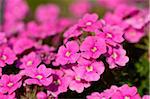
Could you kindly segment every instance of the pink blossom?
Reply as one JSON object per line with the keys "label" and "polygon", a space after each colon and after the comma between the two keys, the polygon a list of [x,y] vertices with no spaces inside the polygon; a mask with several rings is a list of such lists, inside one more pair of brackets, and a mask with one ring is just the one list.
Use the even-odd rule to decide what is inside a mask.
{"label": "pink blossom", "polygon": [[20,54],[26,50],[32,48],[34,45],[35,44],[34,41],[28,38],[19,38],[18,40],[14,40],[13,43],[13,49],[16,54]]}
{"label": "pink blossom", "polygon": [[40,57],[43,63],[44,62],[46,64],[50,64],[52,60],[53,61],[54,60],[56,55],[55,56],[54,50],[55,52],[55,48],[47,46],[48,45],[43,45],[36,48],[37,49],[36,52]]}
{"label": "pink blossom", "polygon": [[47,4],[45,5],[41,5],[37,8],[36,13],[36,19],[41,22],[53,22],[51,23],[55,22],[58,17],[60,10],[59,12],[59,7],[57,5],[53,4]]}
{"label": "pink blossom", "polygon": [[150,99],[150,95],[145,95],[141,98],[144,99]]}
{"label": "pink blossom", "polygon": [[122,85],[124,86],[118,87],[114,85],[110,87],[112,88],[108,89],[107,89],[100,93],[96,92],[92,93],[91,95],[87,96],[87,99],[94,99],[91,97],[95,97],[97,99],[141,99],[141,98],[137,91],[137,88],[133,86],[134,87],[130,87],[126,84]]}
{"label": "pink blossom", "polygon": [[88,31],[93,32],[97,29],[101,27],[102,27],[101,21],[98,21],[98,15],[94,13],[95,14],[85,14],[82,19],[79,20],[78,25],[80,27],[85,31]]}
{"label": "pink blossom", "polygon": [[26,37],[26,36],[28,37],[37,38],[41,38],[39,39],[43,38],[41,39],[48,37],[46,36],[50,36],[55,35],[57,30],[56,29],[56,23],[50,24],[52,23],[43,23],[39,24],[33,21],[29,22],[27,25],[27,29],[22,32],[21,36]]}
{"label": "pink blossom", "polygon": [[41,87],[41,85],[48,86],[52,81],[52,77],[51,76],[52,70],[50,68],[46,68],[46,66],[45,65],[41,65],[37,68],[29,69],[27,69],[23,71],[22,72],[27,76],[32,77],[26,80],[25,79],[25,83],[29,85],[34,84],[40,85]]}
{"label": "pink blossom", "polygon": [[79,50],[79,46],[77,42],[75,41],[69,41],[71,42],[67,42],[65,45],[64,47],[64,45],[59,47],[58,54],[57,55],[56,62],[62,65],[64,65],[70,63],[75,63],[79,57],[79,53],[77,53]]}
{"label": "pink blossom", "polygon": [[47,94],[45,92],[41,91],[42,92],[38,92],[36,96],[37,98],[38,99],[47,99]]}
{"label": "pink blossom", "polygon": [[139,9],[135,6],[132,6],[124,4],[122,4],[120,5],[115,9],[114,13],[123,19],[125,17],[129,15],[133,16],[135,13],[136,15]]}
{"label": "pink blossom", "polygon": [[[25,0],[14,0],[12,3],[12,0],[7,0],[5,3],[5,10],[4,17],[5,23],[4,21],[3,29],[5,32],[7,36],[11,36],[15,34],[17,33],[15,32],[19,32],[23,30],[24,28],[24,22],[22,21],[26,15],[28,11],[28,6]],[[21,14],[18,14],[19,13]]]}
{"label": "pink blossom", "polygon": [[9,65],[13,64],[16,59],[17,59],[16,54],[12,51],[14,50],[12,50],[8,47],[4,47],[0,48],[0,67],[3,67],[7,65],[5,64],[9,64]]}
{"label": "pink blossom", "polygon": [[125,33],[125,39],[130,42],[132,43],[136,43],[139,42],[142,37],[146,35],[146,33],[142,30],[138,30],[131,28],[130,28],[126,30]]}
{"label": "pink blossom", "polygon": [[[125,39],[131,43],[136,43],[144,36],[145,36],[146,33],[144,31],[144,26],[145,28],[150,21],[149,18],[149,14],[147,14],[148,11],[144,9],[143,10],[136,7],[137,6],[132,6],[126,5],[122,4],[124,5],[119,5],[116,9],[114,13],[115,14],[107,13],[104,18],[106,22],[112,25],[116,25],[120,27],[124,30],[125,34]],[[134,31],[137,33],[131,33],[127,31]],[[137,34],[139,35],[134,35]]]}
{"label": "pink blossom", "polygon": [[123,35],[124,33],[123,29],[117,26],[108,26],[110,25],[103,27],[102,31],[103,29],[103,32],[97,31],[96,30],[96,34],[102,38],[105,38],[106,43],[110,45],[117,46],[115,45],[124,41]]}
{"label": "pink blossom", "polygon": [[118,15],[113,13],[107,12],[104,17],[105,22],[110,25],[112,25],[108,27],[114,26],[118,26],[123,29],[125,29],[129,27],[129,26],[130,25],[123,21],[123,18]]}
{"label": "pink blossom", "polygon": [[6,43],[7,43],[7,41],[6,34],[4,32],[0,32],[0,45]]}
{"label": "pink blossom", "polygon": [[82,33],[81,29],[77,26],[79,25],[74,25],[68,29],[64,34],[64,37],[69,38],[73,37],[77,37],[81,35]]}
{"label": "pink blossom", "polygon": [[8,37],[15,35],[17,33],[22,31],[23,29],[24,31],[25,24],[21,21],[13,22],[15,21],[9,21],[5,23],[3,27],[4,30],[6,34],[6,36],[10,36]]}
{"label": "pink blossom", "polygon": [[22,32],[21,36],[22,35],[25,36],[38,38],[42,36],[40,35],[39,34],[39,26],[36,22],[32,21],[28,22],[26,26],[27,26],[26,30]]}
{"label": "pink blossom", "polygon": [[52,83],[48,86],[45,88],[48,90],[48,94],[51,94],[55,97],[57,97],[60,93],[67,92],[69,84],[69,79],[70,81],[69,77],[65,76],[63,71],[61,70],[54,70],[53,74],[52,75],[53,79]]}
{"label": "pink blossom", "polygon": [[101,93],[100,94],[101,97],[104,98],[109,99],[114,95],[112,94],[116,94],[115,93],[118,89],[118,87],[114,85],[113,85],[109,88],[111,89],[107,89],[105,90]]}
{"label": "pink blossom", "polygon": [[92,58],[96,59],[97,58],[102,54],[106,53],[106,44],[104,39],[97,36],[89,36],[85,38],[85,39],[82,43],[80,47],[81,52],[81,56],[82,56],[88,59]]}
{"label": "pink blossom", "polygon": [[71,24],[72,26],[72,21],[74,20],[67,18],[62,17],[64,18],[60,18],[58,21],[57,25],[58,27],[57,28],[57,32],[63,32],[61,31],[65,32],[63,31],[70,26]]}
{"label": "pink blossom", "polygon": [[14,92],[16,90],[21,87],[22,81],[21,82],[21,77],[18,73],[18,75],[4,75],[6,74],[2,75],[1,79],[0,80],[0,93],[6,94],[6,93],[10,94]]}
{"label": "pink blossom", "polygon": [[[81,16],[89,11],[91,6],[89,2],[86,0],[81,0],[83,1],[79,0],[77,0],[71,4],[69,8],[70,12],[75,16],[77,17],[81,17]],[[82,9],[82,10],[81,11],[81,9]]]}
{"label": "pink blossom", "polygon": [[[13,3],[11,0],[7,0],[6,5],[6,7],[5,12],[6,10],[4,17],[5,15],[5,19],[8,21],[9,19],[10,21],[13,20],[20,20],[24,18],[28,11],[28,6],[25,0],[13,0]],[[18,14],[19,13],[21,14]]]}
{"label": "pink blossom", "polygon": [[[87,96],[87,99],[93,99],[92,97],[96,97],[94,99],[96,98],[97,99],[111,99],[112,95],[118,90],[118,87],[113,85],[112,85],[110,89],[107,89],[100,93],[96,92],[94,92],[90,95]],[[117,99],[118,99],[118,98],[117,97]]]}
{"label": "pink blossom", "polygon": [[73,91],[75,91],[79,93],[82,93],[85,87],[86,88],[90,86],[90,83],[85,80],[84,78],[83,80],[84,74],[84,69],[78,68],[79,67],[74,67],[72,72],[72,70],[66,70],[65,72],[67,77],[68,76],[70,78],[69,83],[69,89]]}
{"label": "pink blossom", "polygon": [[86,98],[89,99],[100,99],[100,93],[96,92],[91,93],[93,94],[87,96]]}
{"label": "pink blossom", "polygon": [[6,95],[2,93],[0,93],[0,99],[15,99],[15,93],[10,94]]}
{"label": "pink blossom", "polygon": [[110,56],[108,58],[107,56],[107,61],[109,65],[109,69],[110,67],[111,69],[117,67],[117,65],[121,66],[125,66],[126,64],[129,60],[130,59],[126,56],[126,52],[123,48],[119,47],[118,49],[114,48],[110,48],[110,51],[108,52]]}
{"label": "pink blossom", "polygon": [[150,19],[148,19],[149,17],[148,13],[147,15],[148,11],[146,10],[139,10],[139,13],[138,13],[130,18],[126,19],[125,22],[131,26],[136,29],[142,29],[149,21],[150,23]]}
{"label": "pink blossom", "polygon": [[41,62],[40,56],[39,56],[34,52],[29,53],[28,55],[26,55],[21,59],[20,60],[22,64],[19,66],[19,68],[24,69],[32,68],[36,68]]}
{"label": "pink blossom", "polygon": [[103,73],[105,68],[103,63],[102,62],[98,62],[94,61],[94,62],[87,60],[83,58],[80,58],[78,62],[79,63],[79,67],[77,67],[84,70],[84,77],[83,78],[87,81],[96,81],[100,79],[100,75]]}
{"label": "pink blossom", "polygon": [[137,93],[137,88],[135,87],[130,87],[126,84],[122,85],[124,86],[119,87],[119,91],[118,89],[112,96],[112,99],[141,99],[140,95]]}

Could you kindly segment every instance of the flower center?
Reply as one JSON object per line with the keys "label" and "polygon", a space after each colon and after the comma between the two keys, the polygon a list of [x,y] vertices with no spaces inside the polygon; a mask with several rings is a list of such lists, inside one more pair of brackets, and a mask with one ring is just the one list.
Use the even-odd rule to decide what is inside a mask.
{"label": "flower center", "polygon": [[41,75],[37,75],[36,78],[40,80],[44,77]]}
{"label": "flower center", "polygon": [[107,38],[112,38],[112,34],[108,33],[106,35]]}
{"label": "flower center", "polygon": [[114,52],[112,55],[112,56],[115,60],[118,56],[117,53]]}
{"label": "flower center", "polygon": [[96,52],[97,50],[96,46],[95,48],[94,46],[91,50],[92,52]]}
{"label": "flower center", "polygon": [[27,62],[27,66],[31,66],[33,64],[33,60],[32,62],[31,60]]}
{"label": "flower center", "polygon": [[8,87],[12,87],[14,84],[11,82],[10,81],[7,85]]}
{"label": "flower center", "polygon": [[81,78],[78,76],[76,76],[75,79],[77,81],[81,81]]}
{"label": "flower center", "polygon": [[91,66],[86,66],[86,69],[88,72],[93,71],[93,67]]}
{"label": "flower center", "polygon": [[65,55],[66,55],[68,58],[71,54],[68,50]]}
{"label": "flower center", "polygon": [[129,96],[125,96],[124,99],[130,99],[130,97]]}
{"label": "flower center", "polygon": [[54,83],[56,85],[58,85],[62,82],[59,80],[55,80]]}
{"label": "flower center", "polygon": [[88,26],[92,25],[92,22],[88,21],[89,22],[86,22],[87,27]]}
{"label": "flower center", "polygon": [[2,60],[6,60],[7,58],[7,56],[6,55],[2,55],[1,58]]}
{"label": "flower center", "polygon": [[137,34],[134,32],[130,32],[131,37],[132,36],[135,36]]}

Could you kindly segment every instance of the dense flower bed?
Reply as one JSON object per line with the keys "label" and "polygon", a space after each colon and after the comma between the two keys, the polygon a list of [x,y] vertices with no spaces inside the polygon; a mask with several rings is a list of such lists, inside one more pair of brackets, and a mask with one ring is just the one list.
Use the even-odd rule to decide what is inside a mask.
{"label": "dense flower bed", "polygon": [[[132,59],[128,56],[123,44],[126,42],[131,43],[138,43],[143,37],[147,36],[148,27],[150,19],[148,8],[145,7],[141,8],[137,6],[135,2],[131,2],[128,0],[99,0],[95,1],[81,0],[77,0],[71,3],[68,7],[70,11],[71,17],[64,17],[60,16],[61,10],[57,4],[47,4],[39,5],[36,10],[33,19],[28,19],[30,12],[29,7],[26,0],[5,0],[5,4],[2,23],[0,26],[0,99],[5,99],[34,98],[35,95],[38,99],[59,98],[59,95],[70,90],[75,91],[80,94],[90,87],[91,87],[93,82],[101,81],[101,76],[106,72],[106,68],[110,70],[118,69],[122,70]],[[136,87],[130,87],[126,84],[119,87],[112,85],[110,89],[106,89],[99,92],[94,92],[85,97],[88,99],[150,99],[149,95],[140,96]],[[94,6],[94,2],[100,6],[104,6],[107,10],[103,18],[99,18],[98,14],[90,11]],[[33,89],[33,93],[29,91]]]}

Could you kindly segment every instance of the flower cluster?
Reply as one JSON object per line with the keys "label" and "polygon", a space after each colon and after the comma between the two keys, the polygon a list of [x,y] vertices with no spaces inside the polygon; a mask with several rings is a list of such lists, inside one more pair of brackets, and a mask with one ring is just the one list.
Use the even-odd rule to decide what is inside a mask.
{"label": "flower cluster", "polygon": [[[28,86],[35,86],[39,88],[37,95],[36,94],[37,99],[44,99],[57,97],[62,93],[66,92],[69,90],[76,91],[77,93],[81,93],[87,88],[91,86],[92,82],[96,81],[100,81],[101,78],[106,69],[110,69],[110,70],[123,67],[128,63],[129,59],[127,51],[123,48],[123,42],[126,40],[132,43],[138,42],[140,38],[146,35],[145,28],[149,22],[149,17],[147,14],[147,9],[139,9],[134,6],[121,5],[116,8],[113,13],[106,13],[105,17],[100,20],[98,14],[94,13],[89,13],[89,11],[92,7],[92,3],[91,3],[86,0],[77,0],[69,5],[69,10],[71,10],[71,14],[75,16],[75,20],[69,17],[69,18],[60,16],[61,9],[55,4],[44,4],[37,7],[35,13],[32,15],[35,16],[34,20],[28,20],[25,22],[26,15],[30,14],[29,8],[25,0],[5,0],[5,12],[3,16],[4,20],[2,24],[0,24],[0,99],[14,99],[18,98],[18,91],[22,90],[28,93]],[[131,96],[134,99],[140,99],[136,88],[125,85],[121,87],[113,86],[109,89],[100,94],[101,93],[94,93],[86,98],[90,99],[94,97],[98,99],[108,99],[112,96],[112,99],[130,99]],[[148,99],[146,98],[150,96],[144,96],[143,99]],[[76,18],[78,20],[76,23]],[[79,19],[79,17],[83,17]]]}
{"label": "flower cluster", "polygon": [[94,92],[90,95],[87,96],[87,99],[94,99],[92,98],[97,99],[149,99],[150,97],[150,95],[145,95],[142,97],[138,94],[137,89],[137,88],[133,86],[134,87],[131,87],[126,84],[125,84],[120,87],[118,87],[114,85],[112,85],[110,89],[107,89],[100,93],[98,92]]}
{"label": "flower cluster", "polygon": [[22,31],[23,27],[24,29],[24,24],[23,20],[27,14],[27,13],[29,9],[28,5],[27,4],[24,0],[12,0],[14,1],[10,0],[6,0],[8,1],[4,2],[5,6],[4,20],[3,25],[0,29],[1,30],[5,31],[5,33],[7,36],[11,36],[15,34],[17,32]]}
{"label": "flower cluster", "polygon": [[[103,19],[99,20],[97,15],[95,14],[85,14],[83,18],[79,20],[79,22],[70,28],[64,33],[64,37],[66,38],[64,42],[65,42],[65,46],[61,46],[58,51],[56,62],[62,65],[68,64],[71,63],[76,63],[80,64],[82,62],[79,60],[84,59],[92,62],[95,61],[100,60],[100,56],[102,56],[106,57],[106,61],[108,62],[110,68],[114,68],[120,66],[125,66],[125,65],[129,60],[130,59],[126,56],[126,52],[123,48],[121,44],[124,40],[123,36],[124,34],[124,32],[122,28],[118,26],[109,24],[110,23],[107,24]],[[67,61],[64,60],[62,59],[67,59],[65,58],[69,59]],[[72,60],[72,57],[74,57],[74,60]],[[66,61],[65,63],[62,62]],[[70,40],[71,38],[71,42]],[[79,56],[80,54],[80,58]]]}
{"label": "flower cluster", "polygon": [[[110,24],[117,25],[118,25],[122,28],[125,33],[125,35],[124,35],[126,40],[131,43],[135,43],[139,42],[142,37],[146,35],[146,32],[144,32],[146,25],[147,27],[150,20],[149,20],[150,15],[148,14],[146,13],[148,13],[148,9],[142,9],[138,8],[135,6],[131,6],[123,4],[121,5],[120,5],[115,9],[114,13],[109,12],[108,11],[104,17],[104,20]],[[114,21],[111,21],[112,20]]]}

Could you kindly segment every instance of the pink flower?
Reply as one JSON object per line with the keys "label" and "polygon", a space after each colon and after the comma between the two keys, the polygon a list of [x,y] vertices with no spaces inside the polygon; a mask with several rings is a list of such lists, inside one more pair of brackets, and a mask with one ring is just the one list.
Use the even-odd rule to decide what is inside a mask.
{"label": "pink flower", "polygon": [[14,62],[17,58],[14,52],[8,47],[3,47],[1,48],[0,49],[0,67],[3,67],[7,65],[5,64],[9,64],[10,65],[14,63]]}
{"label": "pink flower", "polygon": [[29,85],[34,84],[40,85],[41,87],[41,85],[48,86],[52,81],[52,77],[51,76],[52,70],[50,68],[46,68],[46,66],[45,65],[41,65],[37,68],[31,69],[27,69],[23,71],[22,72],[27,76],[32,77],[26,80],[25,79],[25,83]]}
{"label": "pink flower", "polygon": [[[6,8],[5,11],[6,11],[5,15],[4,15],[6,20],[9,21],[7,20],[11,21],[14,20],[12,21],[16,20],[20,20],[23,19],[26,15],[28,11],[28,6],[26,2],[27,1],[21,0],[15,0],[12,2],[11,0],[7,0],[6,4]],[[19,13],[21,14],[18,14]]]}
{"label": "pink flower", "polygon": [[96,30],[96,34],[102,38],[105,38],[107,44],[111,45],[115,45],[114,46],[118,43],[120,43],[124,41],[123,35],[124,33],[123,29],[117,26],[112,26],[106,25],[108,26],[103,27],[102,31],[103,29],[103,32],[97,31]]}
{"label": "pink flower", "polygon": [[45,92],[41,91],[42,92],[38,92],[36,96],[37,98],[38,99],[47,99],[47,94]]}
{"label": "pink flower", "polygon": [[48,45],[43,45],[36,48],[37,49],[36,53],[39,55],[43,63],[44,62],[46,64],[50,64],[52,60],[53,61],[54,60],[56,55],[55,56],[54,50],[55,52],[55,48],[47,46]]}
{"label": "pink flower", "polygon": [[58,17],[60,10],[59,12],[59,7],[57,5],[53,4],[48,4],[46,5],[41,5],[37,8],[36,13],[36,19],[41,22],[53,22],[51,23],[55,22]]}
{"label": "pink flower", "polygon": [[80,67],[77,67],[84,70],[84,74],[83,78],[87,81],[96,81],[100,79],[100,75],[103,73],[105,68],[103,63],[102,62],[98,62],[94,61],[93,62],[85,59],[84,58],[80,58],[78,62],[80,64],[78,66]]}
{"label": "pink flower", "polygon": [[[77,17],[81,17],[81,16],[89,11],[91,6],[89,2],[86,0],[81,0],[83,1],[79,0],[77,0],[71,4],[69,8],[71,9],[69,9],[72,14]],[[81,9],[82,9],[82,10],[81,11]]]}
{"label": "pink flower", "polygon": [[77,26],[79,25],[74,25],[68,29],[64,34],[65,39],[66,38],[77,37],[81,35],[82,34],[81,29]]}
{"label": "pink flower", "polygon": [[39,35],[39,26],[35,21],[31,21],[27,23],[26,26],[27,27],[25,31],[23,31],[21,35],[29,37],[32,37],[39,38],[43,36]]}
{"label": "pink flower", "polygon": [[146,35],[146,33],[142,30],[138,30],[131,28],[130,28],[126,30],[125,33],[125,39],[131,43],[135,43],[139,42],[142,37]]}
{"label": "pink flower", "polygon": [[122,17],[118,16],[118,15],[113,13],[107,12],[104,17],[104,19],[106,22],[108,24],[112,26],[116,26],[115,25],[120,27],[121,28],[125,29],[129,27],[129,23],[128,25],[127,23],[123,21]]}
{"label": "pink flower", "polygon": [[32,68],[36,68],[41,62],[40,56],[39,56],[34,52],[29,53],[28,55],[26,55],[20,60],[22,64],[19,66],[19,68],[24,69]]}
{"label": "pink flower", "polygon": [[10,94],[6,95],[2,93],[0,93],[0,99],[15,99],[15,93]]}
{"label": "pink flower", "polygon": [[137,88],[135,87],[130,87],[126,84],[120,87],[119,88],[112,96],[112,99],[141,99],[140,95],[137,93]]}
{"label": "pink flower", "polygon": [[[146,32],[144,32],[144,29],[150,21],[149,19],[149,15],[148,13],[147,15],[148,11],[144,9],[145,10],[142,10],[138,8],[135,6],[123,5],[119,5],[116,9],[114,13],[115,14],[108,13],[106,14],[105,19],[106,22],[112,25],[116,25],[122,28],[125,33],[125,39],[131,43],[137,43],[142,37],[146,35]],[[131,34],[130,32],[131,30]]]}
{"label": "pink flower", "polygon": [[98,15],[94,13],[95,14],[85,14],[82,19],[79,20],[78,25],[80,27],[85,31],[88,31],[93,32],[97,29],[101,27],[102,27],[101,21],[98,21]]}
{"label": "pink flower", "polygon": [[73,91],[75,91],[79,93],[81,93],[85,90],[83,89],[86,88],[90,86],[90,83],[88,82],[84,79],[83,80],[84,74],[84,69],[78,68],[79,67],[74,67],[72,72],[72,70],[66,70],[65,72],[67,77],[68,76],[70,78],[69,83],[69,89]]}
{"label": "pink flower", "polygon": [[67,92],[69,84],[69,79],[70,81],[69,77],[65,76],[63,71],[61,70],[55,70],[52,75],[53,79],[52,83],[48,86],[45,88],[48,90],[48,94],[51,94],[55,97],[57,97],[60,93]]}
{"label": "pink flower", "polygon": [[70,63],[75,63],[79,57],[79,53],[77,53],[79,50],[79,46],[77,42],[75,41],[71,41],[69,42],[68,42],[64,45],[66,46],[60,46],[58,52],[56,60],[56,62],[62,65],[64,65]]}
{"label": "pink flower", "polygon": [[92,58],[96,59],[97,58],[102,54],[106,53],[106,47],[105,40],[102,38],[95,36],[89,36],[85,38],[85,39],[82,43],[80,47],[81,52],[81,56],[82,56],[88,59]]}
{"label": "pink flower", "polygon": [[100,93],[96,92],[92,93],[91,95],[87,96],[87,99],[93,99],[92,97],[96,97],[94,99],[141,99],[140,95],[137,93],[137,88],[135,87],[130,87],[126,84],[122,85],[124,86],[118,87],[113,85],[110,89],[107,89]]}
{"label": "pink flower", "polygon": [[46,36],[50,36],[55,35],[57,30],[56,29],[56,23],[51,24],[53,23],[43,23],[39,24],[33,21],[29,22],[27,25],[27,29],[26,30],[22,32],[21,36],[26,37],[26,36],[34,38],[41,38],[39,39],[43,38],[41,39],[48,37]]}
{"label": "pink flower", "polygon": [[7,39],[5,33],[1,32],[0,33],[0,45],[6,43],[7,41]]}
{"label": "pink flower", "polygon": [[100,93],[96,92],[91,93],[93,94],[87,96],[86,98],[89,99],[100,99]]}
{"label": "pink flower", "polygon": [[149,13],[148,15],[148,11],[144,10],[140,10],[138,11],[140,12],[135,15],[125,20],[125,22],[131,26],[136,29],[141,29],[146,26],[147,23],[150,22],[150,19],[147,18],[150,18]]}
{"label": "pink flower", "polygon": [[64,32],[64,30],[70,26],[71,24],[72,26],[72,21],[74,20],[67,18],[60,18],[57,24],[57,32]]}
{"label": "pink flower", "polygon": [[117,65],[121,66],[125,66],[126,64],[129,60],[130,59],[126,56],[126,52],[123,48],[119,47],[118,49],[114,48],[110,48],[110,51],[108,52],[110,56],[108,58],[107,56],[107,61],[109,65],[109,68],[113,69],[113,68],[117,67]]}
{"label": "pink flower", "polygon": [[20,88],[22,83],[21,78],[22,77],[18,74],[19,75],[8,75],[10,76],[6,75],[2,75],[1,79],[0,80],[0,93],[6,94],[6,93],[10,94],[14,92],[16,89]]}
{"label": "pink flower", "polygon": [[141,98],[144,99],[150,99],[150,95],[145,95]]}
{"label": "pink flower", "polygon": [[118,90],[118,87],[114,85],[113,85],[109,88],[111,89],[108,89],[104,90],[101,94],[100,92],[100,97],[103,98],[110,99],[114,93]]}
{"label": "pink flower", "polygon": [[24,31],[25,26],[24,22],[20,21],[22,22],[18,21],[13,22],[15,21],[9,21],[5,23],[3,27],[6,34],[6,36],[10,37],[16,34],[17,33],[22,31],[23,29]]}
{"label": "pink flower", "polygon": [[[135,6],[131,6],[126,4],[122,4],[120,5],[116,8],[114,12],[115,14],[123,19],[124,17],[126,20],[125,16],[126,18],[129,14],[132,18],[134,15],[135,14],[137,14],[139,9]],[[130,18],[130,17],[129,16],[129,18]]]}
{"label": "pink flower", "polygon": [[17,39],[13,41],[14,46],[13,44],[13,49],[16,54],[20,54],[26,50],[32,48],[34,45],[34,41],[28,38],[19,38],[17,41]]}

